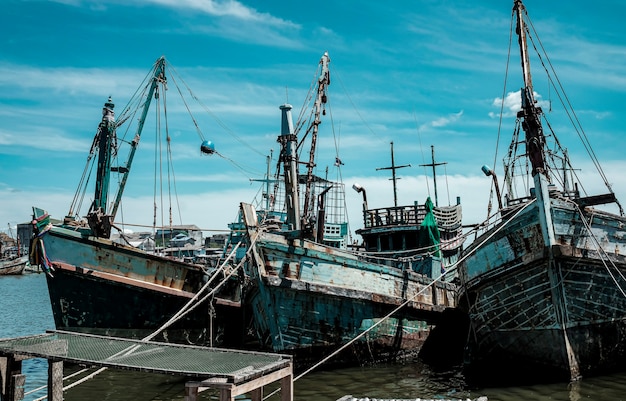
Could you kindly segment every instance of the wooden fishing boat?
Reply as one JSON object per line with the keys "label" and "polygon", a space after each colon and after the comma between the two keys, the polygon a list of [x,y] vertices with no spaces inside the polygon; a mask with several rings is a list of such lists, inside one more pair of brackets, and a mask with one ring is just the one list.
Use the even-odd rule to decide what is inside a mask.
{"label": "wooden fishing boat", "polygon": [[0,275],[21,275],[29,264],[29,260],[28,255],[24,255],[20,241],[14,236],[10,223],[8,226],[8,234],[0,233]]}
{"label": "wooden fishing boat", "polygon": [[[481,226],[486,230],[466,250],[459,274],[461,281],[459,307],[469,314],[470,324],[465,359],[469,374],[483,378],[575,380],[581,377],[626,368],[626,220],[622,208],[595,159],[594,163],[608,189],[606,194],[586,194],[578,181],[567,152],[561,145],[538,102],[531,75],[529,49],[529,40],[535,48],[541,48],[521,0],[514,0],[513,15],[516,21],[522,70],[521,109],[517,114],[516,127],[505,163],[504,178],[505,187],[501,195],[495,173],[489,168],[483,166],[483,171],[493,178],[499,205],[498,212]],[[515,179],[521,178],[521,171],[531,172],[532,189],[516,193]],[[598,205],[612,205],[616,212],[600,209]],[[581,127],[575,127],[576,132],[585,134]],[[561,82],[552,75],[549,82]],[[541,63],[550,59],[542,56]],[[544,64],[551,75],[552,70]]]}
{"label": "wooden fishing boat", "polygon": [[[163,57],[157,60],[147,78],[123,111],[119,120],[115,119],[114,104],[110,98],[104,105],[102,119],[98,127],[79,188],[66,218],[59,224],[52,224],[49,214],[40,208],[33,207],[34,238],[31,252],[33,264],[39,264],[46,273],[51,303],[56,329],[133,338],[153,338],[168,341],[210,345],[217,337],[230,339],[238,336],[224,336],[214,319],[217,309],[221,316],[229,316],[235,321],[240,304],[236,290],[231,293],[227,285],[222,285],[221,296],[216,296],[206,284],[217,278],[215,270],[170,257],[164,256],[113,240],[111,233],[116,228],[115,220],[151,103],[164,97],[167,82],[166,61]],[[78,216],[88,178],[87,171],[95,171],[95,190],[93,199],[85,218]],[[128,129],[131,133],[130,139],[118,138],[117,131],[126,121],[130,124],[138,114],[136,130]],[[214,152],[211,142],[204,141],[200,150],[206,153]],[[115,193],[109,188],[114,173],[119,184]],[[121,159],[126,155],[126,162],[116,167],[113,160]]]}
{"label": "wooden fishing boat", "polygon": [[0,275],[19,275],[23,273],[29,261],[28,255],[5,259],[0,260]]}
{"label": "wooden fishing boat", "polygon": [[[252,311],[254,327],[260,346],[264,349],[295,354],[296,365],[310,365],[331,356],[330,364],[368,363],[391,360],[416,354],[444,309],[455,306],[456,285],[441,279],[442,270],[458,260],[462,247],[461,204],[435,208],[429,198],[424,205],[397,206],[369,210],[365,196],[363,215],[365,227],[359,232],[366,239],[365,248],[349,249],[340,221],[329,221],[326,217],[334,215],[328,205],[344,203],[328,201],[336,198],[332,191],[343,193],[343,184],[320,180],[313,174],[315,148],[319,126],[326,107],[330,77],[328,53],[320,61],[317,81],[313,88],[311,113],[301,112],[304,116],[313,115],[309,124],[298,122],[294,125],[310,136],[309,160],[300,163],[297,150],[302,144],[292,121],[290,104],[281,105],[282,127],[278,141],[281,145],[280,158],[284,183],[284,220],[265,219],[254,205],[242,203],[242,241],[248,254],[243,301]],[[304,164],[308,171],[301,176],[298,170],[299,164]],[[341,234],[333,241],[329,241],[329,233]],[[355,189],[365,195],[363,187],[355,185]],[[322,183],[316,190],[313,183]]]}

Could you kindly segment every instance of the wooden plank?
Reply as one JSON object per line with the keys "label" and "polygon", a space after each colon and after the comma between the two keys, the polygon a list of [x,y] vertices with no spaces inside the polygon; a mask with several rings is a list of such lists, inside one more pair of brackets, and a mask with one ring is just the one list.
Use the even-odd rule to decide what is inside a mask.
{"label": "wooden plank", "polygon": [[[199,382],[186,382],[186,389],[197,388],[196,394],[204,389],[209,388],[220,390],[220,401],[231,401],[236,397],[243,394],[251,394],[252,401],[262,401],[262,390],[264,386],[280,380],[281,386],[281,401],[293,401],[293,368],[291,363],[287,367],[239,384],[230,383],[224,380],[220,380],[210,379]],[[190,398],[189,400],[185,399],[185,401],[194,401]]]}
{"label": "wooden plank", "polygon": [[24,387],[26,379],[26,375],[19,373],[20,374],[15,374],[11,376],[11,380],[12,394],[9,394],[8,401],[19,401],[24,399]]}

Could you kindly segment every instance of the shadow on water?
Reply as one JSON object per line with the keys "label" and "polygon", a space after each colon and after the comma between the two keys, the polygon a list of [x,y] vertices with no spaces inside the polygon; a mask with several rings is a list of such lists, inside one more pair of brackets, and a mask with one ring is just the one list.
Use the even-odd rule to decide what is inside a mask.
{"label": "shadow on water", "polygon": [[466,388],[464,379],[459,368],[445,371],[434,371],[427,365],[417,360],[409,363],[380,365],[355,368],[346,368],[339,370],[314,372],[298,380],[295,384],[296,399],[314,401],[335,400],[347,395],[364,398],[403,399],[429,398],[442,399],[465,399],[472,396]]}

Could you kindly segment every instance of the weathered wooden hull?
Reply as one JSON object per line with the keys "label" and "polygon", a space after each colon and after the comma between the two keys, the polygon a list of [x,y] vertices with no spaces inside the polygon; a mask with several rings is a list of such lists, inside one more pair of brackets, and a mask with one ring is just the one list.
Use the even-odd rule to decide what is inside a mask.
{"label": "weathered wooden hull", "polygon": [[[176,293],[142,285],[135,285],[129,281],[104,276],[96,272],[57,264],[53,276],[47,275],[48,287],[56,329],[94,334],[139,339],[148,336],[166,322],[192,298],[192,293]],[[159,336],[157,340],[181,343],[204,344],[208,342],[209,320],[209,304],[205,302]]]}
{"label": "weathered wooden hull", "polygon": [[23,256],[18,258],[6,261],[0,261],[0,275],[18,275],[22,274],[26,267],[28,263],[28,256]]}
{"label": "weathered wooden hull", "polygon": [[[82,236],[70,230],[54,227],[42,236],[46,256],[52,263],[54,270],[46,276],[56,329],[133,338],[143,338],[162,326],[193,297],[205,281],[205,274],[200,267],[146,253],[140,250],[114,243],[108,240]],[[158,336],[158,340],[186,343],[207,344],[223,334],[217,319],[213,319],[210,314],[216,312],[211,308],[219,308],[222,316],[235,317],[239,303],[222,300],[212,307],[206,300]]]}
{"label": "weathered wooden hull", "polygon": [[[334,358],[331,363],[369,363],[417,354],[427,336],[445,308],[454,306],[456,289],[452,283],[438,282],[401,266],[393,267],[368,262],[346,251],[299,239],[289,239],[280,234],[262,233],[255,245],[255,263],[248,266],[257,270],[248,272],[255,281],[247,299],[252,308],[256,331],[264,348],[277,352],[288,352],[296,355],[296,363],[304,365],[319,360],[325,355],[337,350],[379,322],[384,321],[353,343],[339,358]],[[386,320],[386,316],[408,300],[408,304]]]}
{"label": "weathered wooden hull", "polygon": [[[585,212],[584,216],[590,223],[591,231],[586,229],[575,207],[570,203],[553,199],[551,203],[554,232],[557,243],[551,247],[545,246],[536,205],[530,206],[516,217],[475,240],[479,247],[470,247],[467,251],[468,256],[461,272],[462,287],[459,306],[468,312],[471,323],[466,359],[469,370],[482,376],[496,372],[510,378],[520,371],[526,376],[561,379],[572,379],[626,368],[626,257],[626,219],[599,211]],[[596,239],[603,249],[598,251]]]}

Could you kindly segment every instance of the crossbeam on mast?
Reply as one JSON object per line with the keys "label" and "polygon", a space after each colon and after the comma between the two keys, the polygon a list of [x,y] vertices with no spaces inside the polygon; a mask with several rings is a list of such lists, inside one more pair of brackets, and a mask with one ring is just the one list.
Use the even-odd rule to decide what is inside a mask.
{"label": "crossbeam on mast", "polygon": [[447,162],[443,162],[437,163],[435,162],[434,145],[431,145],[431,158],[432,162],[429,164],[421,164],[420,167],[432,167],[433,175],[433,176],[435,203],[436,208],[438,205],[438,196],[437,192],[436,175],[436,171],[435,167],[438,166],[447,164]]}
{"label": "crossbeam on mast", "polygon": [[396,182],[397,184],[396,170],[401,168],[410,167],[412,166],[410,164],[406,165],[396,166],[394,159],[393,140],[390,144],[391,146],[391,166],[387,167],[379,168],[376,169],[377,171],[382,170],[392,170],[392,176],[391,180],[393,181],[394,203],[394,207],[398,207],[397,200],[397,189]]}

